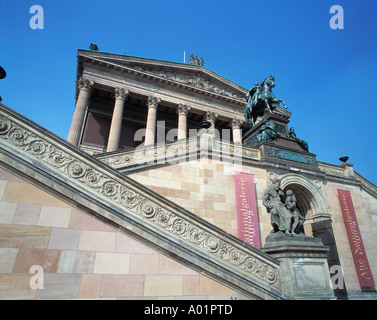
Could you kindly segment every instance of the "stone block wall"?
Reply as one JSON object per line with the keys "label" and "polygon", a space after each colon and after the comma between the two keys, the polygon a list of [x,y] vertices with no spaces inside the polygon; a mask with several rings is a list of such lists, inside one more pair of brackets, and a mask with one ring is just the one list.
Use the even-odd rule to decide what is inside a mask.
{"label": "stone block wall", "polygon": [[[138,182],[150,188],[162,196],[167,198],[182,207],[231,234],[237,237],[238,232],[236,206],[235,183],[233,174],[229,172],[229,165],[220,161],[207,159],[203,160],[193,161],[146,170],[128,175]],[[243,166],[241,170],[245,173],[253,174],[256,189],[257,205],[262,244],[271,230],[270,217],[262,203],[263,194],[267,186],[267,176],[265,170],[248,166]]]}
{"label": "stone block wall", "polygon": [[[48,193],[0,168],[0,299],[144,299],[228,299],[232,297],[243,298],[239,294],[217,282],[177,262],[97,219],[65,203]],[[31,266],[40,266],[43,271],[43,288],[32,289],[30,285],[36,272],[31,270]]]}

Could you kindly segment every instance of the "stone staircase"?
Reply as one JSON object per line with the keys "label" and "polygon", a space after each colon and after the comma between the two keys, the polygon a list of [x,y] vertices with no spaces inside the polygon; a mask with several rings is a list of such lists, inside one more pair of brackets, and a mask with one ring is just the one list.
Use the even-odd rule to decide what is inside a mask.
{"label": "stone staircase", "polygon": [[[127,234],[131,234],[144,243],[183,264],[231,288],[252,299],[282,299],[282,293],[279,261],[256,249],[154,192],[127,176],[127,170],[122,170],[106,159],[106,154],[98,159],[73,146],[66,141],[0,103],[0,166],[20,176],[29,182],[95,217]],[[258,158],[258,152],[249,148],[241,152],[249,152],[250,161]],[[133,156],[131,150],[126,155]]]}

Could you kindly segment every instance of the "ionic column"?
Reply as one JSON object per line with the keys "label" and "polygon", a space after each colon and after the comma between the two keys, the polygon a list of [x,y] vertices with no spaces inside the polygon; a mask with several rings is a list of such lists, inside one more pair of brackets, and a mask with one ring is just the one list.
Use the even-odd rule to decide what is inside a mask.
{"label": "ionic column", "polygon": [[153,145],[155,141],[156,122],[157,114],[157,109],[158,105],[161,101],[161,99],[155,97],[149,96],[147,103],[148,107],[148,112],[146,128],[145,141],[145,146],[149,145]]}
{"label": "ionic column", "polygon": [[181,139],[185,139],[187,136],[187,116],[188,112],[191,108],[190,106],[179,104],[177,111],[179,117],[178,120],[178,140]]}
{"label": "ionic column", "polygon": [[242,134],[241,125],[245,122],[239,119],[232,119],[231,122],[232,129],[233,135],[233,143],[240,144],[242,144]]}
{"label": "ionic column", "polygon": [[81,132],[84,120],[86,109],[87,108],[90,95],[94,82],[87,79],[83,79],[81,78],[78,82],[79,94],[76,105],[71,125],[67,140],[67,141],[76,146],[78,146]]}
{"label": "ionic column", "polygon": [[115,151],[118,150],[122,124],[123,113],[124,105],[126,99],[129,93],[129,91],[122,88],[115,88],[115,102],[109,136],[107,148],[107,152]]}

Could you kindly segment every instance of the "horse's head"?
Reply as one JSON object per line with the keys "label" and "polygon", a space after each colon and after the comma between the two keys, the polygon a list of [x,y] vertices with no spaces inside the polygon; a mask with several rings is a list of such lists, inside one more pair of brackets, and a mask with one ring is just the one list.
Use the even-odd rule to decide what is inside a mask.
{"label": "horse's head", "polygon": [[264,87],[268,87],[268,89],[274,88],[275,86],[275,80],[273,76],[272,75],[268,76],[262,83],[261,86]]}

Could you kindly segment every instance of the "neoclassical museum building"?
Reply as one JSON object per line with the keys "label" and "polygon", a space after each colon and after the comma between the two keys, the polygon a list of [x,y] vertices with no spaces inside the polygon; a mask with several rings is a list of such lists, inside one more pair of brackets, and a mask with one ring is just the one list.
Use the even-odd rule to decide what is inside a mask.
{"label": "neoclassical museum building", "polygon": [[63,139],[14,111],[11,106],[0,105],[0,299],[305,299],[375,299],[377,271],[377,187],[356,172],[345,157],[340,165],[319,162],[304,135],[297,137],[289,124],[292,114],[275,101],[259,113],[253,124],[245,122],[245,109],[261,100],[274,79],[269,77],[250,91],[203,67],[203,60],[179,63],[102,52],[96,50],[78,50],[77,59],[76,96],[68,138]]}

